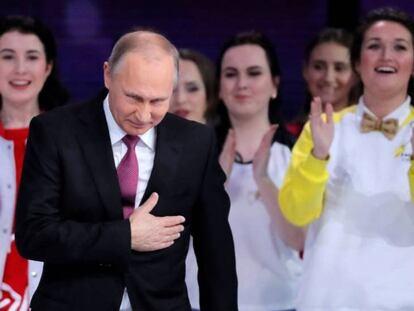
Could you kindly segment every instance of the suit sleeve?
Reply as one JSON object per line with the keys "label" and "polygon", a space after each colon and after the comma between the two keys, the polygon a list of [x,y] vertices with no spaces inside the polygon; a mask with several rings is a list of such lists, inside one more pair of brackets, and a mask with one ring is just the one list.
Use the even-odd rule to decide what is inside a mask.
{"label": "suit sleeve", "polygon": [[323,209],[324,194],[329,175],[327,169],[328,161],[320,160],[314,157],[311,152],[313,145],[309,123],[306,125],[293,149],[291,161],[283,183],[279,193],[279,204],[282,212],[286,219],[293,224],[299,226],[304,226],[310,223],[319,217]]}
{"label": "suit sleeve", "polygon": [[234,243],[228,220],[230,202],[227,194],[224,188],[225,176],[218,162],[215,137],[213,131],[210,131],[208,159],[205,168],[203,181],[201,185],[200,193],[196,208],[192,233],[193,235],[193,243],[198,265],[198,279],[200,294],[200,304],[201,310],[213,310],[232,311],[237,310],[237,279],[235,265]]}
{"label": "suit sleeve", "polygon": [[[26,258],[41,261],[58,264],[112,264],[121,266],[129,262],[130,246],[130,230],[129,221],[125,220],[92,223],[73,220],[63,216],[62,205],[63,192],[67,190],[67,185],[64,184],[62,158],[57,144],[59,131],[36,117],[31,121],[29,136],[27,144],[21,184],[18,196],[16,216],[16,243],[21,254]],[[77,165],[75,162],[70,165]]]}

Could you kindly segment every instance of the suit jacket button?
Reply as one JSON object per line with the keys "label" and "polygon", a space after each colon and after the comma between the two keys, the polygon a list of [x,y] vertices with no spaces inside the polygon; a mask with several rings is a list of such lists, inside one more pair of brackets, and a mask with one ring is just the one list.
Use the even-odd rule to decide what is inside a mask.
{"label": "suit jacket button", "polygon": [[32,270],[31,275],[34,279],[35,278],[37,277],[37,272],[33,271]]}

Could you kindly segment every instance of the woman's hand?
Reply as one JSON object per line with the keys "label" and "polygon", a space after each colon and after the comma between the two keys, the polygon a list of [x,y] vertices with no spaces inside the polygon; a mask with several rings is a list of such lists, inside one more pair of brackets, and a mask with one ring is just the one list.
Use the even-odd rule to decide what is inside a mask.
{"label": "woman's hand", "polygon": [[268,178],[267,171],[268,163],[270,154],[270,150],[272,142],[272,139],[279,125],[275,124],[270,127],[270,128],[265,134],[262,139],[260,144],[253,158],[253,175],[256,182],[258,185],[262,181]]}
{"label": "woman's hand", "polygon": [[323,120],[322,115],[323,112],[321,99],[319,97],[315,97],[312,101],[311,104],[310,125],[314,147],[311,153],[317,158],[323,160],[327,159],[329,155],[329,151],[333,140],[334,134],[333,109],[331,104],[326,104],[326,120]]}
{"label": "woman's hand", "polygon": [[229,178],[235,158],[236,152],[236,141],[235,134],[233,129],[229,129],[223,147],[222,151],[219,157],[219,162],[221,166],[227,177],[228,178]]}
{"label": "woman's hand", "polygon": [[255,181],[257,185],[260,197],[269,215],[271,220],[275,225],[278,234],[285,243],[290,247],[297,250],[303,250],[304,244],[304,229],[296,227],[290,224],[283,216],[279,207],[278,200],[279,191],[277,187],[270,178],[267,173],[268,164],[270,156],[270,150],[272,143],[272,139],[279,125],[272,125],[270,129],[265,133],[253,159],[253,172]]}

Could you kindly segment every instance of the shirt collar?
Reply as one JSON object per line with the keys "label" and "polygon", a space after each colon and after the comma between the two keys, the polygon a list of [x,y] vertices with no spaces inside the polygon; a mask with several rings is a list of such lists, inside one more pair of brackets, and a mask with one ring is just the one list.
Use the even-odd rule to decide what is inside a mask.
{"label": "shirt collar", "polygon": [[[109,105],[109,100],[107,95],[103,103],[104,111],[110,135],[111,145],[113,145],[121,141],[123,137],[127,134],[116,122],[110,110]],[[153,151],[155,151],[156,135],[155,127],[148,130],[148,131],[141,135],[139,135],[141,142]]]}
{"label": "shirt collar", "polygon": [[[383,120],[387,120],[388,119],[393,118],[398,120],[400,125],[402,124],[410,112],[410,108],[411,98],[412,97],[408,96],[407,97],[402,104],[393,111],[384,117]],[[364,112],[366,112],[372,115],[374,115],[374,114],[366,105],[363,99],[363,95],[359,98],[358,105],[358,116],[362,116]]]}

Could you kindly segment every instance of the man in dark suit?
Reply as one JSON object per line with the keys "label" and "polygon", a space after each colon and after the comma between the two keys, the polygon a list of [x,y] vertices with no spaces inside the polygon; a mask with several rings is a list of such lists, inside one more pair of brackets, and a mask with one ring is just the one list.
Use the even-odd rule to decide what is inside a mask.
{"label": "man in dark suit", "polygon": [[[199,268],[200,305],[202,310],[237,310],[237,283],[232,235],[228,224],[229,200],[223,186],[225,177],[217,161],[213,131],[204,126],[168,114],[169,103],[177,77],[178,54],[175,48],[164,36],[148,31],[139,31],[125,34],[116,44],[108,61],[104,65],[104,80],[109,95],[103,100],[60,108],[34,118],[31,124],[21,185],[18,198],[16,241],[19,250],[24,257],[45,262],[40,284],[31,302],[31,310],[77,310],[137,310],[141,311],[190,310],[184,278],[186,256],[191,232]],[[129,147],[130,139],[136,141]]]}

